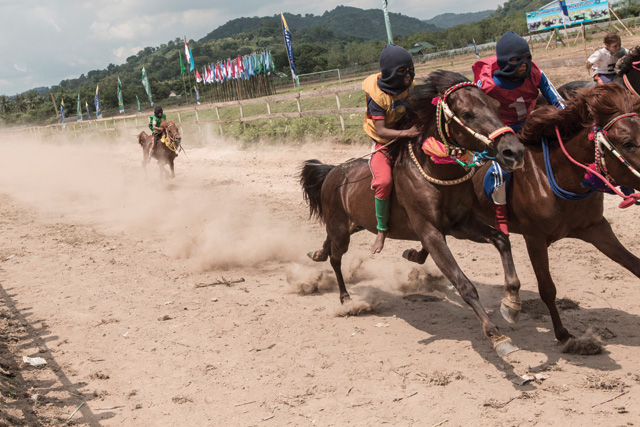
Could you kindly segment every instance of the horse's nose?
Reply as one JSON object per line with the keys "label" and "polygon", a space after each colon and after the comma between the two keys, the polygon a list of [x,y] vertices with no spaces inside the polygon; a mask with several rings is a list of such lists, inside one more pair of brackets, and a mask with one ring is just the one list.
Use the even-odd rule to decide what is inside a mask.
{"label": "horse's nose", "polygon": [[524,146],[514,137],[512,141],[506,142],[501,145],[499,153],[505,166],[510,166],[510,169],[513,170],[522,167],[525,150]]}

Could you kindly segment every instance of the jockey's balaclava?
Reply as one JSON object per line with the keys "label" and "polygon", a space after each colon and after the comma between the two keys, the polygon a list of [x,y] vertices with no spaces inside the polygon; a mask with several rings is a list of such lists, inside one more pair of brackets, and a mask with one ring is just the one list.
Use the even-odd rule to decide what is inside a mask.
{"label": "jockey's balaclava", "polygon": [[[414,66],[412,58],[408,51],[399,46],[387,44],[383,49],[380,55],[379,60],[381,75],[377,82],[378,87],[384,91],[391,94],[396,95],[400,94],[410,87],[415,75],[414,70],[408,70],[401,74],[395,72],[400,68],[405,67],[409,68]],[[405,85],[404,79],[407,74],[410,74],[412,78],[409,85]]]}
{"label": "jockey's balaclava", "polygon": [[162,117],[163,113],[163,109],[162,106],[157,105],[154,110],[154,115],[157,117]]}
{"label": "jockey's balaclava", "polygon": [[[532,62],[530,58],[530,51],[529,46],[526,40],[512,31],[508,31],[499,39],[496,45],[497,65],[500,68],[493,73],[500,77],[505,77],[511,79],[524,79],[529,77],[532,66]],[[518,75],[517,70],[522,63],[527,63],[526,73]],[[517,62],[512,64],[509,60],[512,58],[522,58]]]}

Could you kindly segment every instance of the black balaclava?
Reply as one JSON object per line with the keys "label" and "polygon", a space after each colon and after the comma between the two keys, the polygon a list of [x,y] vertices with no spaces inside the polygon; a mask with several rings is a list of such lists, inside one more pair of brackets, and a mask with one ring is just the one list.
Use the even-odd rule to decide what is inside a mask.
{"label": "black balaclava", "polygon": [[404,80],[408,72],[412,77],[412,81],[416,73],[412,70],[407,70],[405,73],[399,74],[395,72],[402,67],[413,67],[413,61],[411,56],[407,50],[399,46],[387,44],[383,49],[380,55],[379,60],[381,75],[377,82],[378,87],[384,91],[393,95],[397,95],[403,92],[411,86],[411,81],[409,85],[405,85]]}
{"label": "black balaclava", "polygon": [[[527,58],[530,54],[529,46],[525,39],[512,31],[508,31],[499,39],[496,45],[497,64],[499,68],[494,74],[500,77],[505,77],[511,79],[524,79],[530,76],[532,65],[531,59]],[[527,69],[525,73],[521,75],[516,74],[517,68],[523,63],[527,63]],[[508,62],[513,57],[518,58],[522,58],[519,62],[515,63]]]}
{"label": "black balaclava", "polygon": [[157,105],[154,110],[154,115],[157,117],[161,117],[163,113],[163,111],[162,106]]}

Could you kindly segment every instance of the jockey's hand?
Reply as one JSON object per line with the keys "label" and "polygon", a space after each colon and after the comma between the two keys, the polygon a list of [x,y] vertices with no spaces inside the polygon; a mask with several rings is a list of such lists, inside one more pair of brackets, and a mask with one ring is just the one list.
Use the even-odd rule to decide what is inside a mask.
{"label": "jockey's hand", "polygon": [[421,132],[415,125],[408,129],[406,129],[401,131],[401,135],[398,136],[400,137],[415,138],[421,134]]}
{"label": "jockey's hand", "polygon": [[153,126],[154,130],[162,132],[163,130],[162,128],[155,126]]}

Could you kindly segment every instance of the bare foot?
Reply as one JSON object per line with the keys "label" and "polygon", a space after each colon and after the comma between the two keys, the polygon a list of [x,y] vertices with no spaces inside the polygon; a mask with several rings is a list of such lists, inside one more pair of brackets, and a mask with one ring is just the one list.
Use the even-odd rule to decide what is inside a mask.
{"label": "bare foot", "polygon": [[371,249],[372,253],[373,254],[380,253],[384,246],[384,242],[386,237],[388,233],[388,231],[384,231],[378,230],[377,234],[376,239]]}

